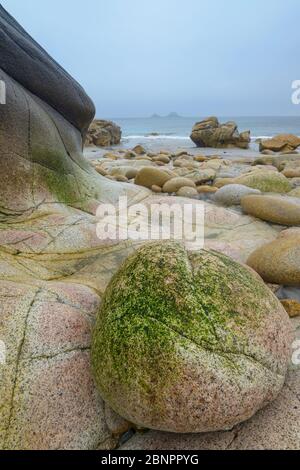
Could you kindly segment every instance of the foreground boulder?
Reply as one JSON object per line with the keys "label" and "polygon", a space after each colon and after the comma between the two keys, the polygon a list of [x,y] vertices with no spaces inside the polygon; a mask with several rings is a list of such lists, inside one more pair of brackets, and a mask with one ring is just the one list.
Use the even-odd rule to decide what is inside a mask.
{"label": "foreground boulder", "polygon": [[196,123],[192,131],[191,140],[199,147],[226,148],[236,147],[244,149],[248,149],[250,142],[250,132],[248,131],[240,133],[238,131],[237,124],[231,121],[221,125],[216,117],[210,117],[200,122]]}
{"label": "foreground boulder", "polygon": [[254,251],[248,259],[247,264],[252,267],[255,271],[259,273],[266,282],[282,285],[291,286],[300,286],[300,234],[294,233],[293,233],[280,237],[276,240],[261,247]]}
{"label": "foreground boulder", "polygon": [[284,152],[293,151],[300,146],[300,138],[292,134],[280,134],[270,139],[262,140],[259,146],[260,151],[270,150],[276,152]]}
{"label": "foreground boulder", "polygon": [[117,145],[121,142],[122,133],[121,128],[114,123],[110,121],[102,120],[94,120],[90,126],[88,132],[86,139],[86,145],[95,145],[99,147],[107,147],[113,145]]}
{"label": "foreground boulder", "polygon": [[238,423],[248,419],[277,396],[284,382],[289,356],[289,323],[287,314],[280,303],[262,281],[246,268],[223,255],[208,251],[201,251],[197,254],[188,254],[180,244],[158,242],[145,245],[135,254],[127,259],[111,282],[98,315],[92,345],[92,363],[97,384],[101,394],[114,410],[131,422],[144,427],[165,431],[189,433],[229,429]]}

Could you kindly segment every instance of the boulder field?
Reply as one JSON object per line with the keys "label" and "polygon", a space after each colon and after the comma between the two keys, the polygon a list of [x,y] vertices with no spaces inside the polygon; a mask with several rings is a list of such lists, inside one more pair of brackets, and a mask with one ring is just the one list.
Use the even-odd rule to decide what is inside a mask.
{"label": "boulder field", "polygon": [[[6,355],[0,366],[0,448],[13,450],[98,449],[114,449],[124,442],[123,434],[136,425],[127,418],[157,429],[190,430],[193,434],[171,434],[164,432],[155,436],[156,448],[173,446],[189,449],[197,442],[197,448],[246,448],[252,445],[261,448],[299,449],[299,374],[291,363],[287,372],[290,321],[275,297],[255,274],[233,260],[245,262],[254,250],[277,239],[281,228],[247,215],[206,202],[152,193],[149,188],[114,180],[121,177],[131,181],[139,175],[135,170],[152,164],[151,157],[133,152],[123,152],[125,174],[109,175],[116,158],[112,154],[108,165],[92,166],[83,156],[82,147],[95,113],[94,105],[80,85],[47,54],[4,9],[0,6],[0,79],[6,83],[7,105],[0,105],[0,340],[5,346]],[[153,261],[146,244],[145,263],[132,265],[135,256],[140,260],[139,242],[98,239],[96,228],[101,219],[96,213],[100,204],[118,204],[120,196],[126,196],[130,207],[135,204],[202,204],[205,211],[205,250],[192,254],[184,248],[169,246],[163,258],[153,249]],[[103,368],[104,378],[109,376],[109,354],[101,366],[97,361],[115,336],[119,340],[110,351],[116,358],[117,344],[128,353],[129,368],[124,372],[121,355],[116,369],[120,375],[120,386],[132,389],[132,371],[138,371],[141,379],[135,392],[127,397],[128,408],[124,405],[122,389],[114,390],[115,396],[109,394],[109,382],[103,382],[98,368]],[[116,328],[104,335],[98,333],[100,311],[107,312],[102,321],[110,322],[110,299],[115,280],[124,276],[124,285],[117,285],[113,302],[118,303],[121,295],[126,293],[126,315],[116,317]],[[179,406],[175,406],[173,396],[167,409],[176,411],[168,416],[145,408],[151,394],[158,410],[166,402],[169,390],[176,390]],[[151,433],[139,433],[122,446],[151,448]],[[149,294],[149,299],[134,296],[140,289],[136,276],[140,271],[145,275],[139,279]],[[137,343],[145,349],[145,370],[139,370]],[[198,430],[231,428],[228,432],[194,434]],[[124,266],[131,266],[131,276],[135,276],[132,290],[127,290],[129,275]],[[161,375],[155,375],[157,363],[167,375],[165,387]],[[167,316],[165,325],[156,319],[163,306]],[[192,411],[190,422],[184,414],[185,398]],[[147,268],[152,262],[162,264],[161,272]],[[148,342],[141,342],[148,328],[152,327]],[[193,173],[196,168],[182,167],[182,160],[178,169]],[[158,382],[157,392],[153,393],[151,377]],[[141,400],[134,403],[136,390],[141,390]],[[93,341],[93,373],[91,365],[91,337]],[[210,395],[200,395],[207,384]],[[221,389],[225,391],[226,400],[220,401]],[[136,343],[130,334],[137,328]],[[157,300],[163,300],[158,309],[153,308]],[[162,281],[153,289],[153,279]],[[130,304],[141,308],[133,313]],[[181,380],[186,372],[186,388]],[[123,324],[128,330],[117,329]],[[172,371],[167,367],[172,359]]]}

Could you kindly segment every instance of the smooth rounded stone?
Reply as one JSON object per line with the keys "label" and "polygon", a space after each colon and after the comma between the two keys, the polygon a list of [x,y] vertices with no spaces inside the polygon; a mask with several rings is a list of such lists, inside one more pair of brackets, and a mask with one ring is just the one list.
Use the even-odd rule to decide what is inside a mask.
{"label": "smooth rounded stone", "polygon": [[196,188],[196,187],[195,183],[191,180],[187,178],[181,177],[174,177],[176,178],[169,179],[163,186],[163,192],[168,193],[176,193],[183,187],[189,187]]}
{"label": "smooth rounded stone", "polygon": [[273,283],[286,286],[300,286],[300,234],[291,234],[290,236],[284,237],[280,237],[276,240],[261,247],[254,251],[247,260],[247,264],[260,274],[261,277],[267,282]]}
{"label": "smooth rounded stone", "polygon": [[245,196],[251,194],[260,194],[260,190],[253,189],[246,186],[235,184],[227,185],[219,189],[216,193],[214,197],[215,202],[219,203],[219,204],[227,206],[240,205],[241,203],[241,199]]}
{"label": "smooth rounded stone", "polygon": [[273,164],[277,167],[279,171],[283,171],[286,168],[291,167],[289,168],[294,167],[294,168],[299,167],[300,163],[300,156],[298,153],[297,155],[293,154],[288,154],[290,155],[284,155],[277,157],[275,157],[274,162]]}
{"label": "smooth rounded stone", "polygon": [[151,188],[152,191],[156,193],[162,193],[162,188],[156,185],[153,185]]}
{"label": "smooth rounded stone", "polygon": [[287,314],[278,300],[259,278],[250,270],[222,254],[205,250],[188,254],[181,244],[170,242],[158,242],[145,245],[127,259],[111,282],[105,294],[100,312],[97,317],[92,344],[92,361],[95,379],[102,397],[120,415],[139,426],[163,431],[189,433],[204,432],[230,429],[235,425],[248,419],[259,410],[275,399],[283,386],[290,354],[290,325]]}
{"label": "smooth rounded stone", "polygon": [[194,161],[199,162],[203,162],[207,161],[207,157],[203,155],[198,155],[194,156]]}
{"label": "smooth rounded stone", "polygon": [[197,168],[199,168],[199,163],[192,161],[180,161],[182,160],[176,162],[175,161],[176,165],[174,164],[175,168],[176,167],[182,168],[186,170],[191,170]]}
{"label": "smooth rounded stone", "polygon": [[296,300],[288,299],[284,299],[280,301],[287,312],[290,318],[292,318],[300,316],[300,303]]}
{"label": "smooth rounded stone", "polygon": [[193,156],[186,154],[184,154],[182,155],[176,159],[176,161],[187,162],[185,161],[191,162],[195,161],[194,160]]}
{"label": "smooth rounded stone", "polygon": [[198,192],[196,188],[190,187],[181,187],[177,193],[177,196],[182,197],[192,198],[196,196],[198,196]]}
{"label": "smooth rounded stone", "polygon": [[174,153],[174,157],[176,158],[180,157],[184,155],[188,156],[192,156],[193,155],[189,154],[187,150],[179,150]]}
{"label": "smooth rounded stone", "polygon": [[160,162],[164,164],[169,164],[170,162],[170,158],[166,155],[160,155],[158,156],[153,158],[153,161],[158,162]]}
{"label": "smooth rounded stone", "polygon": [[135,179],[135,184],[141,186],[143,186],[150,189],[154,185],[161,187],[163,187],[165,183],[171,179],[171,175],[164,171],[154,167],[145,167],[147,168],[142,168],[138,173]]}
{"label": "smooth rounded stone", "polygon": [[292,189],[291,185],[289,181],[286,177],[279,173],[275,173],[274,171],[255,171],[247,175],[243,175],[235,179],[234,183],[241,184],[256,189],[260,190],[262,192],[287,193]]}
{"label": "smooth rounded stone", "polygon": [[283,161],[280,165],[281,171],[284,172],[284,171],[293,169],[294,170],[299,170],[300,165],[300,161],[299,157],[295,160],[287,161]]}
{"label": "smooth rounded stone", "polygon": [[265,171],[273,171],[278,172],[278,168],[273,165],[269,164],[270,165],[257,165],[251,168],[252,169],[247,171],[249,172],[247,173],[260,170]]}
{"label": "smooth rounded stone", "polygon": [[282,225],[292,226],[296,225],[300,225],[300,199],[288,196],[272,195],[250,195],[242,198],[241,203],[242,208],[245,213],[266,221]]}
{"label": "smooth rounded stone", "polygon": [[199,186],[197,187],[197,191],[199,194],[204,193],[204,194],[206,193],[210,194],[209,193],[215,194],[218,189],[219,188],[215,188],[217,187],[206,185],[202,185],[204,186]]}
{"label": "smooth rounded stone", "polygon": [[128,179],[129,180],[133,179],[137,176],[138,172],[138,169],[136,168],[130,168],[126,169],[125,175]]}
{"label": "smooth rounded stone", "polygon": [[226,185],[237,184],[236,182],[236,178],[225,176],[227,177],[221,178],[216,178],[214,182],[215,187],[220,188],[221,188]]}
{"label": "smooth rounded stone", "polygon": [[275,160],[275,157],[270,155],[274,155],[273,151],[272,153],[267,155],[268,156],[261,156],[255,159],[252,164],[254,166],[269,165],[273,165]]}
{"label": "smooth rounded stone", "polygon": [[145,155],[146,153],[146,151],[143,146],[139,145],[135,146],[132,150],[132,152],[133,152],[137,155]]}
{"label": "smooth rounded stone", "polygon": [[292,236],[300,236],[300,227],[294,227],[286,229],[282,231],[281,231],[278,237],[279,238],[286,238]]}
{"label": "smooth rounded stone", "polygon": [[300,168],[288,168],[284,170],[283,169],[282,173],[285,177],[290,178],[296,178],[300,177]]}

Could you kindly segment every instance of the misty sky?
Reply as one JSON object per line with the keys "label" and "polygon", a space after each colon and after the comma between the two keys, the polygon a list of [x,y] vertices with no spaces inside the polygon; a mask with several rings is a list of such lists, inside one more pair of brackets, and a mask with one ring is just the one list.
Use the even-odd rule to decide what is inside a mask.
{"label": "misty sky", "polygon": [[147,116],[154,113],[165,114],[174,111],[186,116],[207,115],[229,116],[248,115],[300,115],[300,107],[291,104],[291,82],[300,78],[300,33],[299,28],[300,0],[80,0],[0,0],[0,2],[55,59],[82,84],[95,103],[98,117],[132,117]]}

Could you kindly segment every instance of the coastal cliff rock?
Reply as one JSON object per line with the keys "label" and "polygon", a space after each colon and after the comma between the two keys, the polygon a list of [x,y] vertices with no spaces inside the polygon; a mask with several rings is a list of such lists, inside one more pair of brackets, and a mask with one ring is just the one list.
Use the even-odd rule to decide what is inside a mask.
{"label": "coastal cliff rock", "polygon": [[98,272],[105,258],[101,256],[103,246],[94,233],[95,219],[93,215],[99,203],[109,191],[112,202],[122,190],[114,183],[107,184],[82,156],[82,143],[94,114],[94,105],[82,89],[15,21],[4,9],[0,6],[0,79],[6,83],[6,104],[0,106],[0,338],[6,348],[5,364],[0,363],[0,449],[89,449],[114,447],[115,442],[107,425],[104,413],[104,404],[95,387],[90,368],[89,346],[93,319],[101,300],[96,292],[101,289],[84,280],[79,272],[90,264],[98,264]]}
{"label": "coastal cliff rock", "polygon": [[122,135],[121,128],[114,123],[110,121],[102,120],[94,120],[90,126],[86,138],[85,145],[94,145],[100,147],[106,147],[119,144],[121,140]]}
{"label": "coastal cliff rock", "polygon": [[246,149],[249,147],[250,139],[250,131],[239,133],[236,123],[231,121],[221,125],[216,117],[210,117],[200,122],[196,123],[192,131],[191,140],[199,147],[226,148],[236,147]]}

